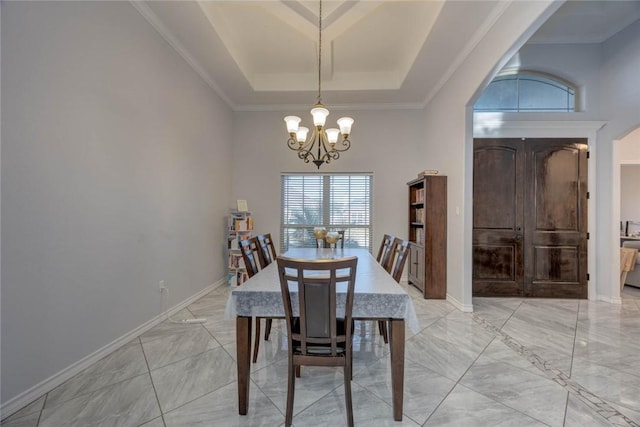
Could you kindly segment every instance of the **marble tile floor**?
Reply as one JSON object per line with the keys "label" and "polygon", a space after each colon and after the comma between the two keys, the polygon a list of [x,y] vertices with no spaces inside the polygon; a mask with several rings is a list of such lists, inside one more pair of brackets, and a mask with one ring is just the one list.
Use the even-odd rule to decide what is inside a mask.
{"label": "marble tile floor", "polygon": [[[404,412],[403,422],[392,421],[389,354],[373,322],[358,322],[354,344],[354,374],[352,386],[355,423],[361,426],[640,426],[640,289],[624,287],[622,305],[582,300],[557,300],[484,298],[474,299],[475,313],[462,313],[445,301],[421,299],[417,290],[409,286],[422,328],[417,334],[408,330],[406,338]],[[249,415],[237,415],[237,386],[235,366],[235,321],[223,319],[229,288],[223,287],[214,290],[175,316],[184,318],[207,317],[206,324],[162,323],[106,357],[63,384],[2,421],[2,427],[88,426],[143,426],[148,427],[181,426],[283,426],[286,394],[286,343],[281,325],[276,323],[270,340],[261,342],[259,361],[252,365]],[[296,386],[294,426],[340,426],[346,424],[341,370],[306,367]]]}

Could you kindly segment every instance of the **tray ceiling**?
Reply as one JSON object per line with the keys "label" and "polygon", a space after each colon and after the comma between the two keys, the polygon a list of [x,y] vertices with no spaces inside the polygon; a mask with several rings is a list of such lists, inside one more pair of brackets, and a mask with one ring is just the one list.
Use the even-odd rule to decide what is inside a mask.
{"label": "tray ceiling", "polygon": [[[323,1],[322,82],[323,101],[332,107],[403,108],[420,107],[437,91],[490,27],[490,23],[506,8],[509,2],[484,0],[477,1],[402,1],[346,0],[342,1]],[[137,1],[132,3],[141,13],[223,99],[235,110],[285,109],[314,103],[317,91],[318,1],[277,0],[237,1]],[[640,17],[640,1],[569,1],[562,6],[530,40],[539,43],[570,42],[602,42]]]}

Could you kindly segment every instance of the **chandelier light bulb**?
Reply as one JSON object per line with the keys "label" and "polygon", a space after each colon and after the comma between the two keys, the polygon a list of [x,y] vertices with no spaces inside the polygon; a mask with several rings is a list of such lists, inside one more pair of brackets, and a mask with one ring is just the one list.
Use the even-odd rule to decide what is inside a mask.
{"label": "chandelier light bulb", "polygon": [[336,128],[328,128],[330,129],[326,129],[326,133],[328,142],[333,145],[337,142],[340,131]]}
{"label": "chandelier light bulb", "polygon": [[287,126],[287,130],[289,134],[295,134],[298,130],[299,124],[301,120],[301,118],[296,116],[287,116],[284,118],[284,122],[285,120]]}
{"label": "chandelier light bulb", "polygon": [[307,127],[301,126],[297,129],[296,134],[296,140],[301,144],[305,142],[306,140],[309,129]]}
{"label": "chandelier light bulb", "polygon": [[321,104],[317,104],[311,111],[311,115],[313,116],[314,127],[322,126],[321,127],[325,125],[327,116],[329,115],[329,111]]}
{"label": "chandelier light bulb", "polygon": [[337,123],[340,128],[340,132],[344,135],[349,135],[351,132],[351,127],[355,120],[350,117],[343,117],[339,119],[338,118]]}

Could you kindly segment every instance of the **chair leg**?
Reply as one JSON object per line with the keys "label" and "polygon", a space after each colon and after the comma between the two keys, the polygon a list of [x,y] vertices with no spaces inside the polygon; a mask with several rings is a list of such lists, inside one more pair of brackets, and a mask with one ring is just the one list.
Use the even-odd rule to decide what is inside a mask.
{"label": "chair leg", "polygon": [[286,410],[285,423],[285,427],[290,427],[292,423],[293,407],[294,403],[295,383],[296,371],[299,371],[299,366],[294,366],[292,361],[290,358],[289,362],[288,383],[287,395]]}
{"label": "chair leg", "polygon": [[380,320],[379,322],[378,320],[378,325],[379,331],[383,338],[385,344],[388,344],[388,338],[387,325],[386,321],[384,321]]}
{"label": "chair leg", "polygon": [[267,317],[265,324],[265,329],[264,340],[268,340],[269,338],[272,325],[272,320],[274,319],[268,318]]}
{"label": "chair leg", "polygon": [[253,363],[256,363],[258,355],[259,346],[260,338],[260,328],[261,318],[256,316],[255,321],[255,331],[254,344],[253,359]]}
{"label": "chair leg", "polygon": [[299,378],[301,377],[301,366],[299,365],[298,364],[295,368],[295,376]]}
{"label": "chair leg", "polygon": [[352,373],[351,360],[345,361],[344,374],[345,400],[346,409],[347,413],[347,423],[348,427],[353,427],[354,423],[353,414],[352,400],[351,385]]}

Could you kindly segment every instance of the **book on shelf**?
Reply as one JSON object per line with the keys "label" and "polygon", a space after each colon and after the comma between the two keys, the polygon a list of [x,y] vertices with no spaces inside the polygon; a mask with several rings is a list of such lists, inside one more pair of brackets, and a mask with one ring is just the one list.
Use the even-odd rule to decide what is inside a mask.
{"label": "book on shelf", "polygon": [[229,263],[228,267],[231,269],[244,269],[245,267],[243,258],[241,253],[231,253],[229,257]]}
{"label": "book on shelf", "polygon": [[424,188],[420,188],[415,190],[415,203],[424,203]]}
{"label": "book on shelf", "polygon": [[253,219],[250,212],[232,212],[228,217],[228,223],[227,227],[229,231],[244,231],[253,229]]}
{"label": "book on shelf", "polygon": [[418,208],[416,209],[415,210],[415,216],[414,221],[419,223],[423,223],[423,215],[424,209],[422,208]]}
{"label": "book on shelf", "polygon": [[241,219],[237,219],[235,220],[234,229],[237,231],[248,231],[253,230],[253,218],[249,217]]}
{"label": "book on shelf", "polygon": [[238,286],[245,282],[249,278],[248,274],[244,271],[240,271],[236,273],[237,278],[237,282]]}

